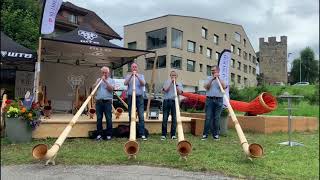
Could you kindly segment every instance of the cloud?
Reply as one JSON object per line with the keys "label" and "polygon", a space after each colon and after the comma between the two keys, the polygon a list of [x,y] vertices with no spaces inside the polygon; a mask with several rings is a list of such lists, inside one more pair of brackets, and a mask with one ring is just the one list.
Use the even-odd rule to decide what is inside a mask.
{"label": "cloud", "polygon": [[[316,59],[319,59],[319,1],[315,0],[295,1],[297,0],[266,0],[262,1],[250,0],[243,1],[237,0],[190,0],[186,1],[182,0],[126,0],[114,0],[110,1],[100,0],[69,0],[76,5],[89,9],[95,12],[118,33],[123,37],[123,26],[129,24],[168,14],[173,14],[189,16],[194,16],[232,23],[239,24],[243,26],[255,51],[259,51],[259,38],[262,37],[276,36],[279,40],[282,35],[288,36],[288,53],[294,53],[289,59],[290,61],[299,56],[300,51],[304,48],[308,46],[314,50],[316,55]],[[119,45],[123,45],[123,41],[113,41]]]}

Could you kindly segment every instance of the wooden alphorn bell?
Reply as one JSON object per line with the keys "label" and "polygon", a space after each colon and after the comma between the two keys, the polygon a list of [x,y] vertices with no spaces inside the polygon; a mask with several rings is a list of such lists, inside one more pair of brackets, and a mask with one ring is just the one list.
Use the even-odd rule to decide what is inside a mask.
{"label": "wooden alphorn bell", "polygon": [[[89,118],[92,119],[93,119],[94,115],[95,115],[96,111],[94,103],[94,97],[92,97],[89,102],[88,105]],[[92,92],[92,88],[90,88],[90,92]]]}
{"label": "wooden alphorn bell", "polygon": [[136,97],[135,74],[137,73],[133,72],[133,76],[132,77],[133,79],[132,96],[131,113],[130,118],[131,116],[130,127],[130,132],[129,141],[126,142],[124,146],[124,150],[129,159],[133,158],[136,159],[136,155],[139,151],[139,145],[136,141]]}
{"label": "wooden alphorn bell", "polygon": [[55,165],[55,160],[57,153],[61,147],[71,130],[72,128],[76,123],[82,113],[92,97],[98,88],[102,81],[101,79],[99,82],[85,101],[80,108],[73,117],[69,123],[63,131],[50,149],[47,148],[49,147],[45,144],[39,144],[35,146],[32,150],[32,154],[35,159],[43,160],[47,160],[46,165],[53,164],[51,165]]}
{"label": "wooden alphorn bell", "polygon": [[[117,107],[119,108],[116,108],[114,112],[116,116],[116,119],[120,119],[119,118],[124,111],[121,107]],[[114,94],[127,109],[128,109],[128,105],[114,92]]]}
{"label": "wooden alphorn bell", "polygon": [[258,158],[262,156],[263,156],[264,152],[263,147],[259,144],[255,143],[251,144],[249,144],[243,132],[241,127],[233,110],[231,106],[228,98],[223,88],[219,79],[218,77],[217,80],[217,81],[219,85],[220,89],[223,94],[223,98],[224,98],[227,104],[227,107],[232,120],[234,122],[236,131],[238,136],[240,140],[241,145],[244,151],[248,158],[248,159],[253,160],[250,158]]}
{"label": "wooden alphorn bell", "polygon": [[173,83],[174,87],[175,100],[175,104],[176,116],[177,123],[178,141],[177,150],[182,159],[186,159],[189,154],[190,154],[192,150],[192,146],[190,142],[186,140],[185,140],[184,136],[182,123],[180,113],[180,109],[179,104],[178,95],[176,87],[176,83],[174,79]]}

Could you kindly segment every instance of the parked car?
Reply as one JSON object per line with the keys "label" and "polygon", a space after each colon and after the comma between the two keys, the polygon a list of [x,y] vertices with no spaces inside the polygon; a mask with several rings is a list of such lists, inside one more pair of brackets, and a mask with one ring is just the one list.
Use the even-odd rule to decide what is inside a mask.
{"label": "parked car", "polygon": [[[156,108],[160,108],[158,109],[162,110],[162,99],[158,98],[156,98],[158,97],[154,95],[151,97],[150,108],[154,107]],[[144,93],[144,110],[148,109],[147,108],[148,98],[149,95],[146,93]],[[128,103],[127,98],[126,91],[122,91],[122,93],[120,97],[123,100],[127,103]]]}
{"label": "parked car", "polygon": [[302,86],[309,85],[309,82],[298,82],[293,85],[295,86]]}

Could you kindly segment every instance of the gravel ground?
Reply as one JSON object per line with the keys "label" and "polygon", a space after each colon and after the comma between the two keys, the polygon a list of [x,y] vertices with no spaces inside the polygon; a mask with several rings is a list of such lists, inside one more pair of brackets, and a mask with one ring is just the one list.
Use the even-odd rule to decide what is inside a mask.
{"label": "gravel ground", "polygon": [[139,166],[135,165],[129,166],[114,165],[110,166],[94,166],[84,165],[70,166],[62,165],[50,166],[46,166],[42,164],[29,164],[25,165],[1,166],[1,179],[4,180],[59,180],[88,180],[95,179],[102,180],[106,179],[111,180],[118,180],[122,179],[127,180],[169,180],[173,179],[178,180],[201,180],[224,179],[233,179],[232,177],[228,177],[218,173],[189,172],[180,170],[167,168],[157,167]]}

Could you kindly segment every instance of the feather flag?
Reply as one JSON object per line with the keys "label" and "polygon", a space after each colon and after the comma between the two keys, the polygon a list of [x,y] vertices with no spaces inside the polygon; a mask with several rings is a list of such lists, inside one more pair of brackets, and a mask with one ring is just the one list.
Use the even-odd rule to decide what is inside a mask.
{"label": "feather flag", "polygon": [[41,34],[49,34],[53,32],[55,24],[56,16],[61,6],[62,2],[62,0],[45,0],[44,4],[42,17],[41,24]]}

